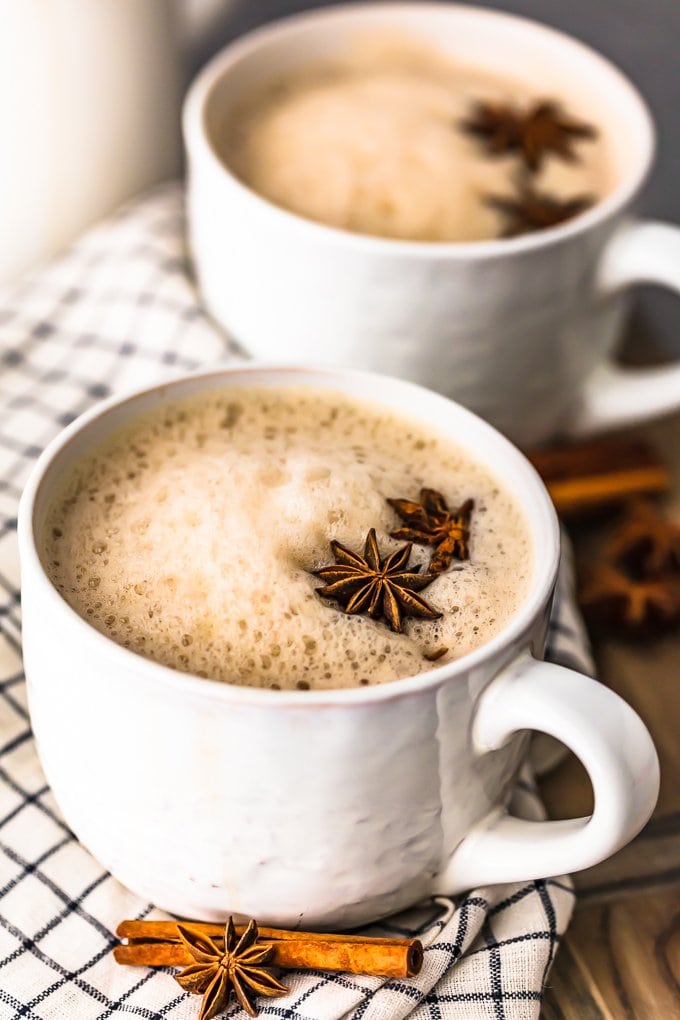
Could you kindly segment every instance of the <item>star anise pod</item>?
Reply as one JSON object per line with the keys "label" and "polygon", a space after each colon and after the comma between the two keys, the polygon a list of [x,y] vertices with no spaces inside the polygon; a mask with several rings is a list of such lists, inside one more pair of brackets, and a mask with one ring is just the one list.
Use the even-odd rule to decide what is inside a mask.
{"label": "star anise pod", "polygon": [[238,938],[231,916],[225,928],[225,940],[223,949],[211,938],[194,927],[178,924],[177,929],[182,941],[196,962],[190,965],[175,977],[178,982],[186,991],[204,995],[198,1020],[210,1020],[226,1009],[232,990],[240,1005],[252,1016],[258,1015],[254,1003],[257,995],[274,996],[285,994],[288,990],[264,966],[272,957],[275,948],[270,944],[258,942],[258,929],[254,919],[250,921],[244,933]]}
{"label": "star anise pod", "polygon": [[442,494],[433,489],[422,488],[419,495],[420,503],[404,499],[391,499],[387,500],[406,525],[391,533],[391,537],[402,539],[417,543],[432,545],[436,548],[428,566],[429,573],[439,574],[448,569],[453,558],[463,561],[469,559],[470,520],[475,500],[469,499],[456,509],[450,511]]}
{"label": "star anise pod", "polygon": [[588,573],[579,596],[584,610],[594,622],[604,624],[630,636],[648,636],[680,626],[680,526],[666,518],[651,501],[638,500],[627,508],[612,536],[604,547],[601,562]]}
{"label": "star anise pod", "polygon": [[436,575],[431,572],[420,574],[420,565],[409,566],[412,544],[408,543],[381,559],[374,528],[367,535],[363,556],[347,548],[337,541],[330,542],[336,562],[312,572],[324,581],[326,586],[317,590],[322,597],[336,600],[348,614],[366,613],[372,618],[385,620],[394,632],[403,632],[402,618],[408,616],[431,620],[438,619],[442,615],[415,593],[422,590],[434,580]]}
{"label": "star anise pod", "polygon": [[590,571],[580,592],[579,599],[586,615],[595,622],[632,636],[650,636],[656,633],[668,631],[680,623],[680,576],[643,579],[631,579],[621,569],[604,561]]}
{"label": "star anise pod", "polygon": [[484,197],[485,203],[503,216],[506,222],[501,237],[512,237],[556,226],[573,218],[594,204],[592,197],[586,194],[581,194],[566,199],[562,199],[548,193],[539,191],[527,182],[522,182],[516,195],[488,195]]}
{"label": "star anise pod", "polygon": [[524,110],[512,103],[477,102],[469,118],[460,123],[463,130],[479,139],[491,155],[519,153],[528,169],[533,173],[540,170],[545,157],[551,153],[568,162],[575,162],[578,157],[574,150],[575,142],[594,139],[598,133],[592,125],[574,120],[566,115],[559,103],[542,99]]}
{"label": "star anise pod", "polygon": [[605,556],[608,561],[621,567],[632,577],[650,578],[666,572],[677,571],[680,577],[680,526],[664,517],[653,503],[647,500],[639,500],[628,507],[626,514],[605,549]]}

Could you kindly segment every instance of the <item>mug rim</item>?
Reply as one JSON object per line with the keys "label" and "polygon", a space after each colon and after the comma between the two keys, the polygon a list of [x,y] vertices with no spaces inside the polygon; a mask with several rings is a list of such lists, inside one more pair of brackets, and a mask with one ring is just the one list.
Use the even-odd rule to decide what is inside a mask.
{"label": "mug rim", "polygon": [[[311,238],[338,244],[353,245],[368,252],[395,256],[450,259],[477,259],[507,256],[533,251],[579,236],[617,214],[634,200],[648,176],[655,152],[656,134],[651,112],[640,91],[618,66],[594,48],[568,34],[536,20],[500,10],[435,0],[419,3],[408,0],[383,3],[343,3],[301,11],[261,25],[230,42],[217,53],[194,78],[183,102],[182,129],[188,160],[203,158],[240,197],[261,212],[290,227],[309,233]],[[310,219],[277,205],[240,180],[214,149],[206,124],[206,108],[214,89],[239,61],[283,33],[292,32],[308,23],[341,20],[345,17],[406,10],[417,11],[427,17],[428,12],[446,11],[484,21],[507,22],[553,39],[596,64],[612,78],[632,106],[636,107],[644,138],[644,151],[634,172],[628,175],[596,204],[562,224],[515,237],[472,241],[419,241],[363,234]]]}
{"label": "mug rim", "polygon": [[[108,656],[121,662],[121,680],[134,674],[136,684],[142,675],[150,683],[173,687],[178,692],[229,703],[234,701],[266,707],[318,707],[334,705],[366,705],[423,692],[451,682],[525,638],[551,597],[557,576],[560,553],[559,526],[553,504],[540,476],[525,456],[507,438],[481,418],[451,399],[409,381],[372,372],[308,364],[255,363],[199,370],[102,400],[77,418],[48,443],[33,467],[21,497],[18,515],[18,535],[23,587],[26,572],[30,570],[58,612],[63,613],[88,644],[96,643]],[[230,378],[253,375],[253,385],[284,385],[292,375],[302,376],[297,384],[338,389],[351,399],[373,399],[351,391],[352,382],[363,382],[372,393],[382,385],[454,407],[459,418],[466,423],[465,438],[458,443],[475,456],[479,441],[469,441],[468,430],[475,430],[477,437],[490,439],[510,460],[514,471],[524,482],[519,504],[529,521],[534,563],[531,590],[505,626],[488,641],[453,662],[375,686],[308,690],[274,690],[224,682],[176,670],[123,647],[85,620],[58,591],[43,566],[38,550],[35,522],[36,504],[49,469],[60,459],[74,439],[89,430],[112,411],[159,391],[163,400],[182,399],[173,392],[187,383],[204,381],[206,388],[228,387]],[[281,377],[278,382],[257,382],[258,377]],[[544,548],[539,550],[539,532],[545,535]],[[413,418],[428,425],[432,424],[414,413]],[[537,516],[532,523],[529,514],[529,505]],[[524,494],[528,483],[531,499]]]}

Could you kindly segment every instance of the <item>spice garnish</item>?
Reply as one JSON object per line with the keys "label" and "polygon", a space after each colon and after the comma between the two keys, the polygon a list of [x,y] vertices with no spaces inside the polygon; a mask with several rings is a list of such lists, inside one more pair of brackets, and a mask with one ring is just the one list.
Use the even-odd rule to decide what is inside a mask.
{"label": "spice garnish", "polygon": [[[285,969],[316,969],[403,979],[412,977],[420,972],[423,962],[423,948],[420,940],[400,938],[375,938],[350,934],[336,934],[258,927],[258,938],[271,945],[273,954],[267,965]],[[225,926],[213,923],[145,920],[123,920],[115,930],[118,937],[127,941],[113,946],[114,958],[118,964],[151,967],[186,967],[194,962],[195,957],[178,933],[179,926],[190,927],[193,932],[210,938],[221,952],[225,937]],[[247,925],[240,924],[233,926],[237,936],[247,931]]]}
{"label": "spice garnish", "polygon": [[436,662],[446,654],[449,650],[447,646],[443,646],[434,651],[427,653],[422,654],[425,660],[432,662]]}
{"label": "spice garnish", "polygon": [[431,620],[438,619],[443,615],[414,593],[423,589],[435,579],[435,573],[420,573],[420,564],[409,566],[412,542],[400,547],[382,559],[373,527],[367,534],[363,556],[347,548],[337,541],[331,541],[331,548],[337,563],[320,568],[312,573],[324,580],[326,587],[316,589],[322,597],[334,599],[342,605],[346,614],[366,613],[372,618],[385,620],[394,632],[403,632],[402,617],[414,617]]}
{"label": "spice garnish", "polygon": [[242,935],[238,938],[231,916],[225,928],[224,948],[219,947],[213,939],[198,928],[177,924],[177,930],[182,941],[196,962],[185,968],[175,979],[187,991],[204,995],[198,1020],[210,1020],[226,1009],[232,990],[240,1005],[252,1016],[258,1015],[254,1002],[257,995],[274,996],[285,994],[289,989],[278,981],[264,966],[272,957],[274,950],[270,943],[258,943],[259,932],[255,921],[251,920]]}
{"label": "spice garnish", "polygon": [[583,194],[564,199],[536,189],[527,181],[521,182],[516,195],[484,195],[484,202],[503,216],[507,221],[501,237],[513,237],[523,234],[556,226],[580,214],[592,205],[594,200],[591,195]]}
{"label": "spice garnish", "polygon": [[622,630],[632,636],[647,636],[670,629],[680,623],[680,526],[666,519],[651,502],[640,500],[629,507],[603,551],[601,560],[587,572],[579,594],[584,611],[595,622],[615,627],[618,634]]}
{"label": "spice garnish", "polygon": [[665,493],[671,488],[670,472],[655,449],[646,442],[639,439],[606,439],[598,438],[531,452],[529,458],[543,479],[560,516],[583,516],[594,511],[598,513],[604,508],[621,506],[630,501]]}
{"label": "spice garnish", "polygon": [[604,561],[591,570],[580,592],[579,599],[586,615],[593,621],[615,628],[617,634],[626,633],[630,636],[645,637],[674,628],[680,621],[680,577],[629,578],[622,570]]}
{"label": "spice garnish", "polygon": [[630,506],[625,517],[607,545],[605,555],[610,562],[622,566],[633,576],[644,577],[656,576],[666,571],[677,571],[680,575],[680,526],[662,516],[658,509],[648,500],[638,500]]}
{"label": "spice garnish", "polygon": [[533,173],[540,170],[545,157],[551,153],[568,162],[575,162],[578,158],[573,146],[579,141],[592,140],[597,136],[597,131],[592,125],[574,120],[565,114],[559,103],[547,100],[539,100],[524,110],[514,104],[507,103],[477,102],[469,118],[460,123],[463,130],[479,139],[489,154],[496,155],[519,153],[528,169]]}
{"label": "spice garnish", "polygon": [[419,495],[420,503],[404,499],[391,499],[387,500],[404,522],[405,526],[391,533],[391,537],[402,539],[417,543],[432,545],[436,548],[428,566],[428,572],[438,575],[448,569],[453,558],[463,561],[469,559],[470,520],[475,500],[467,499],[458,509],[450,510],[442,494],[434,489],[422,488]]}

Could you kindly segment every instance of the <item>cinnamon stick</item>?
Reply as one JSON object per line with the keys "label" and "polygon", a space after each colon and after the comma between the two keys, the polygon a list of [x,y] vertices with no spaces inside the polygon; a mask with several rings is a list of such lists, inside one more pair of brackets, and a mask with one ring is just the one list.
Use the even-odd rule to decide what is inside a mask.
{"label": "cinnamon stick", "polygon": [[[387,939],[348,935],[334,935],[267,928],[259,928],[260,939],[273,945],[275,950],[270,965],[290,969],[317,969],[400,978],[412,977],[421,970],[423,959],[423,946],[417,939]],[[158,967],[167,966],[187,966],[195,961],[179,936],[176,922],[125,920],[119,925],[116,933],[119,938],[128,940],[127,944],[116,946],[113,951],[115,960],[122,964]],[[203,932],[221,946],[224,938],[224,925],[190,922],[190,926]],[[239,935],[245,930],[245,926],[235,925]]]}
{"label": "cinnamon stick", "polygon": [[652,446],[641,440],[599,439],[562,446],[530,453],[529,458],[543,479],[558,512],[563,516],[574,516],[619,505],[639,496],[661,495],[671,488],[671,475]]}

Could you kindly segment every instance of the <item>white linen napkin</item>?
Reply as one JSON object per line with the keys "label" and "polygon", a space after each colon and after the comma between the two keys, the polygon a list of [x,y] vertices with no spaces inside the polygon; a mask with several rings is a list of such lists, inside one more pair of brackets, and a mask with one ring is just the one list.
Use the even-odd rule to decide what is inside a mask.
{"label": "white linen napkin", "polygon": [[[113,960],[114,930],[121,919],[166,916],[125,889],[98,864],[67,829],[41,772],[30,728],[21,663],[19,577],[15,528],[18,497],[33,461],[49,440],[67,423],[101,397],[205,365],[227,362],[241,356],[202,312],[185,251],[182,194],[179,184],[154,191],[85,237],[58,260],[25,278],[21,285],[0,297],[0,766],[0,1018],[104,1020],[109,1017],[196,1018],[201,1000],[182,991],[168,972],[118,966]],[[372,929],[394,935],[419,935],[426,944],[424,969],[415,979],[401,981],[311,971],[286,973],[289,995],[260,1001],[260,1015],[291,1020],[398,1020],[403,1017],[524,1020],[538,1015],[548,972],[572,911],[573,893],[568,878],[476,889],[458,899],[433,899]],[[547,657],[587,673],[593,672],[587,641],[573,601],[570,564],[563,563],[549,638]],[[539,818],[543,810],[528,773],[517,785],[514,809],[526,817]],[[241,1019],[247,1015],[235,1004],[224,1015]]]}

